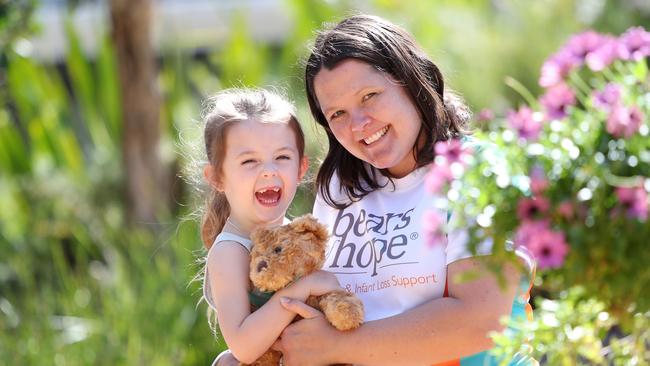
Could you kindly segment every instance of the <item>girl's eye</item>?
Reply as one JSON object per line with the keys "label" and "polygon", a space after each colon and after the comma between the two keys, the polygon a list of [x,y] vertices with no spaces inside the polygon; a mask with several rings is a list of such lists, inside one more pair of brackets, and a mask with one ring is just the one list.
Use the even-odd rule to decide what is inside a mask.
{"label": "girl's eye", "polygon": [[254,159],[249,159],[242,161],[241,165],[246,165],[252,163],[256,162],[255,161]]}
{"label": "girl's eye", "polygon": [[278,160],[291,160],[291,157],[288,155],[281,155],[276,158]]}
{"label": "girl's eye", "polygon": [[372,92],[370,93],[369,93],[363,96],[362,100],[365,102],[366,101],[370,99],[376,95],[378,93]]}

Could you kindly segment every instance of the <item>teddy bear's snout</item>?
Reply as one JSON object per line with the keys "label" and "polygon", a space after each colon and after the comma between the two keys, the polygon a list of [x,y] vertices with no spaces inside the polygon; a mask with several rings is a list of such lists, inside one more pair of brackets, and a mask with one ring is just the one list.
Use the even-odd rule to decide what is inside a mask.
{"label": "teddy bear's snout", "polygon": [[259,262],[257,266],[257,272],[260,272],[265,269],[268,268],[268,265],[266,261],[264,260],[263,260]]}

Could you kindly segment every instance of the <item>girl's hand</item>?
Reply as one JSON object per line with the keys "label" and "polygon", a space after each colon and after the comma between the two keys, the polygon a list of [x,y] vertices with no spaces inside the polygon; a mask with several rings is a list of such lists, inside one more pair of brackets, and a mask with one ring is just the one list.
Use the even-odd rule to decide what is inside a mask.
{"label": "girl's hand", "polygon": [[334,291],[342,289],[339,282],[337,278],[333,273],[326,271],[318,270],[305,277],[303,280],[306,281],[309,288],[309,292],[308,295],[316,296],[320,296]]}

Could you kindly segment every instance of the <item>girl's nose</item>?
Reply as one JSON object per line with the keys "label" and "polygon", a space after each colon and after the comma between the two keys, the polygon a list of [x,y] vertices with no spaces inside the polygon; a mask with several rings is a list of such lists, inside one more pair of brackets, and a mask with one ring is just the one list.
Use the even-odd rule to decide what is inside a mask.
{"label": "girl's nose", "polygon": [[276,167],[271,164],[266,164],[262,173],[263,177],[267,178],[271,178],[272,177],[277,176],[277,171]]}

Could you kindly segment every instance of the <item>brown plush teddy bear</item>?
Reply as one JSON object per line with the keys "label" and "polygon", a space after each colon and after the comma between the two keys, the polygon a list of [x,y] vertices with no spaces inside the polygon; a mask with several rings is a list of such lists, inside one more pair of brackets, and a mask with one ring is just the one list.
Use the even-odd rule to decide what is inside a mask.
{"label": "brown plush teddy bear", "polygon": [[[325,249],[327,244],[328,234],[327,228],[310,215],[304,215],[286,225],[269,229],[261,228],[253,232],[251,236],[253,244],[250,256],[250,278],[254,287],[249,296],[253,308],[258,308],[275,292],[287,286],[297,280],[321,268],[325,259]],[[363,322],[364,314],[362,302],[353,294],[342,289],[317,297],[312,296],[307,300],[307,304],[322,311],[329,322],[336,328],[340,330],[349,330],[357,327]],[[269,350],[253,363],[254,366],[278,365],[282,354],[277,351]]]}

